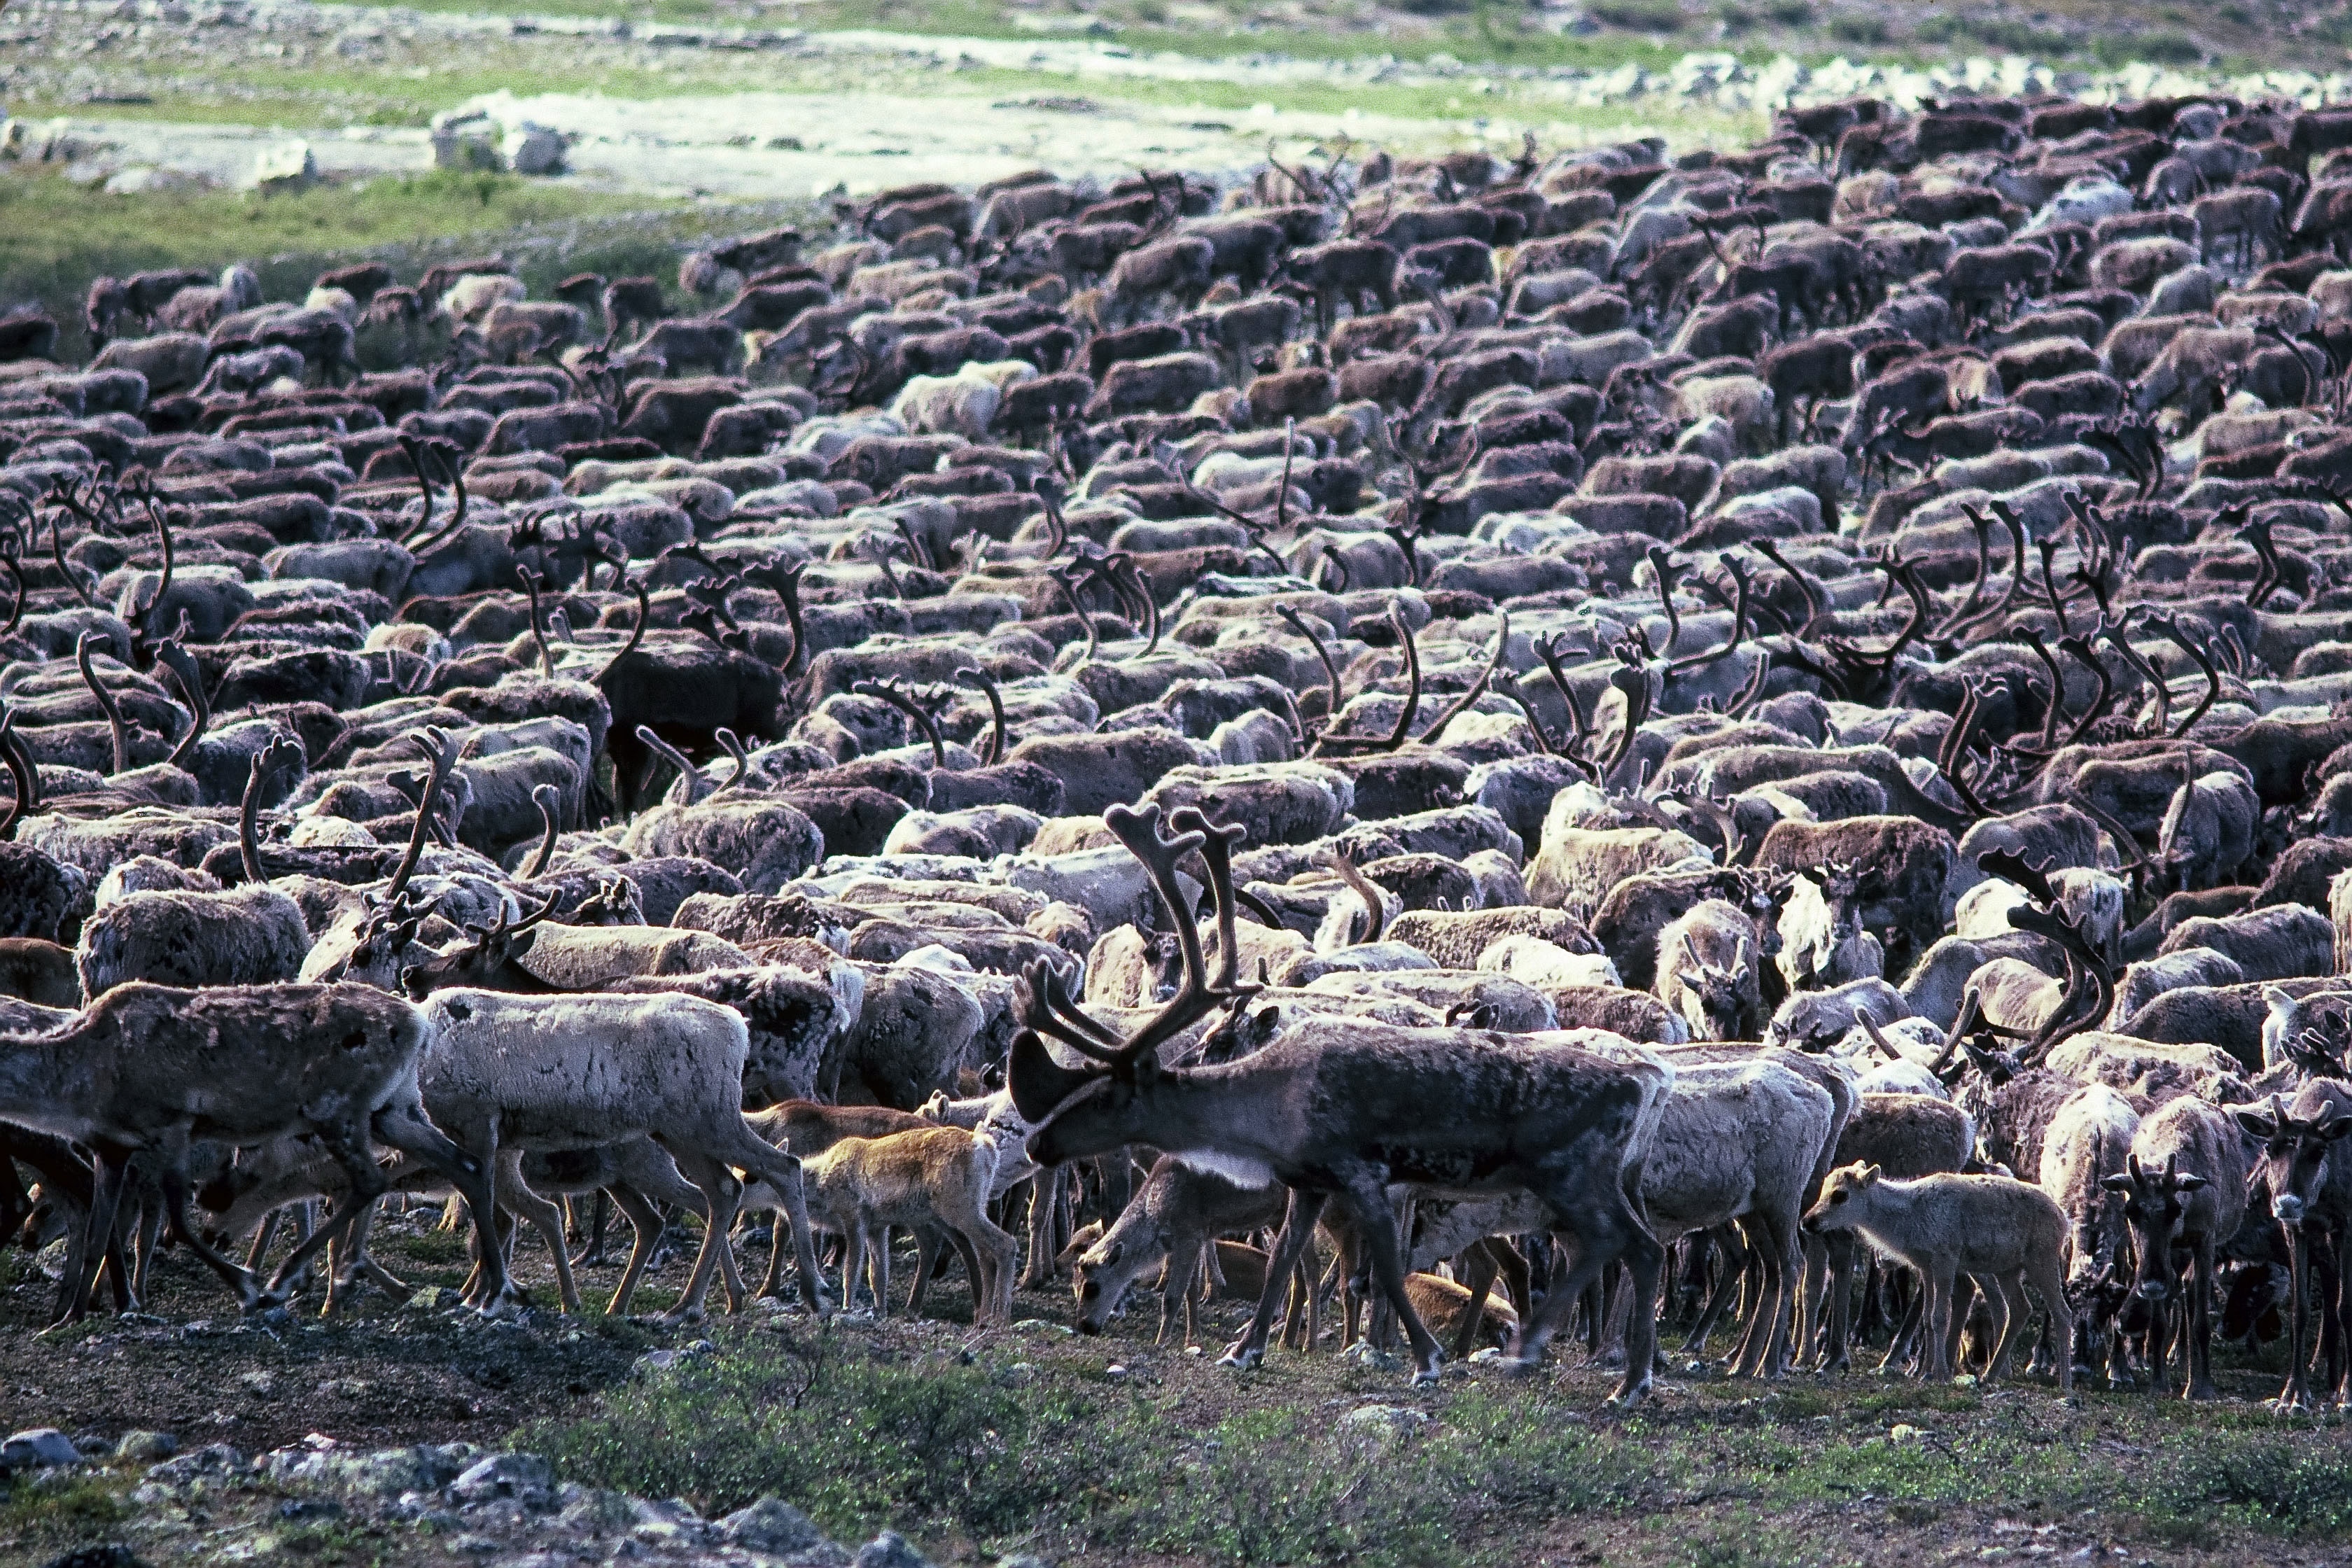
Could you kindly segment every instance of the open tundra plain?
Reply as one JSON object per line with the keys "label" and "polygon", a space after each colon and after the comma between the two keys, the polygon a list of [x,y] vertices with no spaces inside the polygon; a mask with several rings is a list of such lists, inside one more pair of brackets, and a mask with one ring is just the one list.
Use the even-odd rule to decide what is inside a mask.
{"label": "open tundra plain", "polygon": [[1094,5],[16,4],[0,21],[0,1563],[922,1568],[922,1564],[2326,1563],[2352,1550],[2352,18],[2324,5],[1937,7],[1811,1]]}

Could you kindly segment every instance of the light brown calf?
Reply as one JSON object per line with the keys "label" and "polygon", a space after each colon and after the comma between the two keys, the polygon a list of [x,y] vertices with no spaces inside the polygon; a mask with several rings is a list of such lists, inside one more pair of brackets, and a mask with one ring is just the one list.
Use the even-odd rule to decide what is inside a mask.
{"label": "light brown calf", "polygon": [[[1885,1178],[1878,1166],[1858,1163],[1832,1171],[1804,1224],[1814,1232],[1859,1231],[1874,1247],[1918,1271],[1927,1285],[1926,1334],[1921,1359],[1923,1375],[1931,1380],[1950,1377],[1956,1277],[1963,1272],[1998,1288],[2004,1307],[2000,1336],[1987,1375],[1988,1381],[2004,1374],[2011,1350],[2027,1321],[2028,1304],[2021,1286],[2030,1281],[2052,1315],[2054,1342],[2071,1345],[2072,1316],[2063,1286],[2067,1220],[2056,1203],[2036,1186],[1999,1175],[1936,1174],[1911,1181]],[[2058,1356],[2060,1388],[2072,1391],[2072,1356]]]}
{"label": "light brown calf", "polygon": [[927,1128],[878,1138],[846,1138],[803,1163],[812,1222],[837,1230],[849,1240],[842,1278],[845,1305],[862,1269],[869,1270],[877,1312],[887,1316],[888,1288],[887,1227],[941,1227],[969,1241],[982,1262],[974,1295],[974,1322],[1009,1322],[1017,1245],[987,1216],[986,1207],[997,1154],[992,1144],[958,1128]]}

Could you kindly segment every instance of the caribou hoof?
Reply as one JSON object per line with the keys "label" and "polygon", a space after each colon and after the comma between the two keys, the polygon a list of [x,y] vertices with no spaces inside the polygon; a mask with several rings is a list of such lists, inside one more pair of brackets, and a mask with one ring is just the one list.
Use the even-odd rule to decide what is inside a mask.
{"label": "caribou hoof", "polygon": [[1629,1382],[1622,1384],[1607,1398],[1606,1405],[1621,1409],[1631,1409],[1643,1401],[1651,1392],[1651,1380],[1645,1377],[1636,1382]]}
{"label": "caribou hoof", "polygon": [[1217,1364],[1245,1372],[1257,1368],[1263,1362],[1263,1350],[1243,1343],[1238,1343],[1227,1349],[1220,1358]]}
{"label": "caribou hoof", "polygon": [[1514,1356],[1506,1354],[1496,1362],[1497,1373],[1507,1379],[1521,1380],[1534,1376],[1541,1368],[1541,1359],[1532,1356]]}

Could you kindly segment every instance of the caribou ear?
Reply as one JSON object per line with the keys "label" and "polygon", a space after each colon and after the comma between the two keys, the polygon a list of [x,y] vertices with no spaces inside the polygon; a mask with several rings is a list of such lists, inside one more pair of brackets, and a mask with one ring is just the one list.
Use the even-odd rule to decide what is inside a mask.
{"label": "caribou ear", "polygon": [[2127,1194],[2133,1191],[2135,1184],[2130,1174],[2124,1173],[2115,1173],[2102,1178],[2101,1186],[2107,1191]]}
{"label": "caribou ear", "polygon": [[2294,998],[2276,985],[2267,985],[2263,988],[2262,996],[2273,1016],[2284,1016],[2294,1008]]}
{"label": "caribou ear", "polygon": [[1055,1061],[1040,1038],[1032,1031],[1024,1030],[1015,1037],[1008,1061],[1006,1079],[1017,1112],[1031,1124],[1042,1123],[1068,1098],[1101,1075],[1094,1072],[1066,1068]]}
{"label": "caribou ear", "polygon": [[2175,1191],[2180,1193],[2193,1192],[2210,1184],[2207,1177],[2194,1173],[2178,1173],[2172,1176],[2172,1184]]}
{"label": "caribou ear", "polygon": [[2241,1110],[2234,1113],[2236,1120],[2243,1131],[2259,1140],[2266,1142],[2277,1135],[2277,1124],[2266,1111]]}
{"label": "caribou ear", "polygon": [[2352,1132],[2352,1116],[2333,1115],[2336,1108],[2330,1106],[2329,1112],[2314,1129],[2315,1135],[2326,1141],[2337,1140]]}
{"label": "caribou ear", "polygon": [[1124,1241],[1114,1241],[1109,1246],[1100,1260],[1102,1268],[1116,1268],[1123,1256],[1124,1248]]}
{"label": "caribou ear", "polygon": [[1876,1184],[1884,1174],[1880,1166],[1874,1163],[1867,1165],[1861,1173],[1861,1181],[1865,1187]]}

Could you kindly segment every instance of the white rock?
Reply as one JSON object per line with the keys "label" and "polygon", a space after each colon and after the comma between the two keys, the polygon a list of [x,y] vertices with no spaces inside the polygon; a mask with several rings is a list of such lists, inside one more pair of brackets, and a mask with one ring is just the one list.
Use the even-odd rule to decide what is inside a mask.
{"label": "white rock", "polygon": [[307,188],[319,179],[315,155],[308,142],[297,140],[276,143],[258,153],[240,188],[268,193],[289,192]]}

